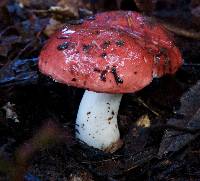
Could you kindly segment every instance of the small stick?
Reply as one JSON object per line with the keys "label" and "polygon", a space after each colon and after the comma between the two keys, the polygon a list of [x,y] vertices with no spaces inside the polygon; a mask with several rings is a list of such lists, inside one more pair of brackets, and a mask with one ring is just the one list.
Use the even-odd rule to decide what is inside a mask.
{"label": "small stick", "polygon": [[182,36],[189,38],[200,40],[200,32],[196,32],[192,30],[187,30],[183,28],[175,26],[175,25],[162,21],[164,20],[159,20],[164,27],[170,31],[171,31],[176,34]]}
{"label": "small stick", "polygon": [[200,130],[200,128],[194,129],[185,127],[181,127],[173,125],[167,124],[163,125],[165,124],[159,124],[161,125],[156,125],[149,127],[152,129],[169,129],[177,131],[181,131],[186,133],[195,134],[199,132]]}
{"label": "small stick", "polygon": [[157,116],[160,116],[159,113],[158,113],[150,108],[141,98],[137,98],[137,99],[142,105],[148,109],[154,114]]}
{"label": "small stick", "polygon": [[183,66],[191,66],[195,67],[195,66],[199,67],[200,65],[200,63],[183,63]]}

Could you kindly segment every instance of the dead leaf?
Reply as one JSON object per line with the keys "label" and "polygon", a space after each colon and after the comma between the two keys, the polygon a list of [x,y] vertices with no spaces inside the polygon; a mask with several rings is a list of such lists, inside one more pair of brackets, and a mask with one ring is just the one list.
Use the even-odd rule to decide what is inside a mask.
{"label": "dead leaf", "polygon": [[52,18],[49,20],[49,23],[46,27],[44,31],[45,35],[49,36],[53,34],[56,30],[62,27],[64,25],[59,21],[56,20]]}
{"label": "dead leaf", "polygon": [[142,127],[145,128],[150,127],[151,122],[148,116],[149,115],[145,115],[141,116],[137,121],[136,124],[138,127]]}
{"label": "dead leaf", "polygon": [[80,170],[82,171],[78,171],[75,173],[70,174],[69,179],[69,181],[87,181],[85,180],[90,181],[94,181],[91,174],[88,172],[84,171]]}
{"label": "dead leaf", "polygon": [[137,153],[124,156],[119,156],[121,155],[115,156],[114,156],[111,158],[106,159],[98,161],[82,162],[83,163],[87,165],[91,165],[91,169],[93,173],[94,171],[97,175],[106,176],[114,176],[121,175],[125,173],[135,169],[148,162],[154,157],[155,149],[147,149],[149,150],[144,150],[140,152],[137,152]]}
{"label": "dead leaf", "polygon": [[41,8],[41,7],[43,8],[47,8],[56,4],[57,2],[57,0],[44,0],[46,1],[42,0],[36,0],[38,1],[32,0],[17,0],[18,3],[23,7],[25,6],[26,7]]}
{"label": "dead leaf", "polygon": [[19,123],[21,121],[19,121],[17,113],[16,114],[15,109],[14,106],[16,105],[9,102],[6,102],[8,103],[1,108],[6,111],[6,117],[7,119],[11,119],[14,120],[15,123]]}
{"label": "dead leaf", "polygon": [[20,59],[14,60],[10,62],[3,66],[0,70],[0,86],[4,86],[12,84],[14,85],[19,84],[29,83],[29,84],[37,81],[38,77],[38,72],[36,69],[37,64],[38,60],[37,58],[31,58],[33,59],[28,59],[22,60]]}
{"label": "dead leaf", "polygon": [[[199,130],[200,128],[200,121],[199,123],[200,117],[200,81],[198,81],[196,85],[192,87],[189,91],[182,96],[181,101],[181,105],[180,109],[176,113],[178,118],[172,118],[168,120],[167,124],[170,125],[178,127],[190,129],[195,130]],[[158,155],[161,156],[168,154],[170,152],[175,152],[179,150],[188,144],[197,137],[200,133],[196,132],[198,133],[193,134],[183,131],[172,131],[166,130],[161,143]]]}
{"label": "dead leaf", "polygon": [[31,0],[17,0],[21,8],[27,7],[30,8],[34,11],[32,12],[41,13],[45,13],[49,14],[50,13],[60,19],[64,19],[72,17],[75,18],[79,17],[79,8],[88,8],[90,7],[90,3],[83,3],[83,1],[81,0],[50,0],[46,1],[38,0],[39,1]]}

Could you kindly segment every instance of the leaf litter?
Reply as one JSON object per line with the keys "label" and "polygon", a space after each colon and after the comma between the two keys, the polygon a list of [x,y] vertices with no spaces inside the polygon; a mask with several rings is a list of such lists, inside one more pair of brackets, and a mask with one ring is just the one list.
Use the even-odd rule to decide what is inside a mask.
{"label": "leaf litter", "polygon": [[194,86],[187,92],[181,97],[181,106],[180,108],[175,114],[177,118],[172,118],[167,121],[167,125],[190,129],[194,131],[194,134],[193,134],[183,131],[166,130],[161,143],[160,146],[158,155],[161,156],[165,155],[171,152],[176,152],[178,151],[185,146],[195,139],[200,135],[200,86],[200,82],[199,80],[195,86]]}

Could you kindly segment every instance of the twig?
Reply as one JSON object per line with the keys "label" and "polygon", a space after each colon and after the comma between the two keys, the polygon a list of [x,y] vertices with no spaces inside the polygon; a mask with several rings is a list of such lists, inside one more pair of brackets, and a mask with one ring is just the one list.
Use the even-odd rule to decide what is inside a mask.
{"label": "twig", "polygon": [[5,28],[5,29],[0,32],[0,37],[10,29],[14,28],[13,29],[16,27],[13,25],[11,26],[9,26]]}
{"label": "twig", "polygon": [[24,48],[20,50],[20,51],[14,59],[18,59],[23,53],[35,43],[35,41],[30,41],[30,42],[26,44]]}
{"label": "twig", "polygon": [[150,129],[170,129],[178,131],[181,131],[192,134],[196,134],[199,130],[200,132],[200,128],[194,129],[185,127],[181,127],[173,125],[167,124],[163,125],[165,124],[161,124],[159,125],[155,125],[150,127]]}
{"label": "twig", "polygon": [[67,9],[69,8],[63,8],[55,6],[56,7],[52,7],[48,9],[33,9],[29,10],[30,12],[35,13],[56,13],[54,14],[59,13],[63,13],[69,10]]}
{"label": "twig", "polygon": [[107,162],[121,158],[123,155],[116,155],[111,158],[101,160],[97,161],[83,161],[80,163],[87,164],[92,164],[90,163],[94,164]]}
{"label": "twig", "polygon": [[158,113],[150,108],[141,98],[137,98],[137,99],[142,105],[148,109],[154,114],[157,116],[160,116],[159,113]]}
{"label": "twig", "polygon": [[200,67],[200,64],[198,63],[183,63],[183,66],[189,66],[196,67],[194,66],[199,67]]}
{"label": "twig", "polygon": [[176,34],[182,36],[189,38],[200,40],[200,32],[196,32],[192,30],[187,30],[183,28],[179,27],[176,27],[178,26],[162,21],[164,20],[159,20],[163,26],[169,30],[170,31],[171,31]]}

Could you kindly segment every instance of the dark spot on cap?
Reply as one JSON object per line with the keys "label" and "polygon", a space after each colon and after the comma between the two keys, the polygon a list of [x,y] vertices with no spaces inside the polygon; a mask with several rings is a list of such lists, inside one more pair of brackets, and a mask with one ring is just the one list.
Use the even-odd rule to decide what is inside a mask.
{"label": "dark spot on cap", "polygon": [[96,72],[100,73],[102,71],[100,69],[95,67],[93,70]]}
{"label": "dark spot on cap", "polygon": [[167,66],[169,65],[170,61],[168,54],[166,54],[164,60],[164,65]]}
{"label": "dark spot on cap", "polygon": [[108,39],[106,42],[105,40],[101,46],[104,50],[105,49],[108,48],[111,44],[111,43]]}
{"label": "dark spot on cap", "polygon": [[64,43],[57,46],[57,49],[60,51],[67,49],[69,47],[69,43],[68,42],[64,42]]}
{"label": "dark spot on cap", "polygon": [[74,78],[70,81],[76,81],[76,78]]}
{"label": "dark spot on cap", "polygon": [[160,63],[158,62],[162,59],[160,58],[163,57],[165,69],[168,69],[169,67],[170,60],[169,59],[168,50],[165,48],[161,47],[159,50],[159,52],[157,52],[154,56],[154,60],[155,64]]}
{"label": "dark spot on cap", "polygon": [[138,72],[134,72],[135,76],[137,73]]}
{"label": "dark spot on cap", "polygon": [[91,112],[87,112],[87,115],[91,114]]}
{"label": "dark spot on cap", "polygon": [[91,45],[89,45],[83,44],[83,51],[87,53],[88,53],[93,46]]}
{"label": "dark spot on cap", "polygon": [[123,79],[117,74],[117,71],[115,66],[113,66],[111,70],[111,71],[113,74],[115,80],[117,84],[122,84],[123,83]]}
{"label": "dark spot on cap", "polygon": [[107,70],[103,70],[100,75],[100,79],[103,81],[106,81],[106,78]]}
{"label": "dark spot on cap", "polygon": [[112,113],[113,116],[115,114],[113,110]]}
{"label": "dark spot on cap", "polygon": [[117,40],[116,43],[116,45],[120,47],[124,46],[125,42],[122,40]]}
{"label": "dark spot on cap", "polygon": [[101,54],[101,57],[104,58],[108,55],[104,52],[104,53]]}
{"label": "dark spot on cap", "polygon": [[96,35],[100,34],[100,31],[96,30],[95,33]]}

